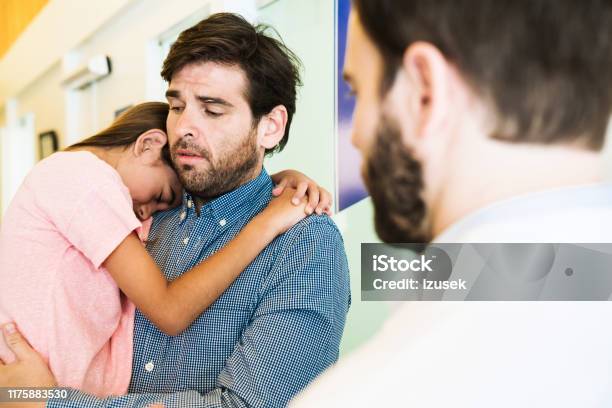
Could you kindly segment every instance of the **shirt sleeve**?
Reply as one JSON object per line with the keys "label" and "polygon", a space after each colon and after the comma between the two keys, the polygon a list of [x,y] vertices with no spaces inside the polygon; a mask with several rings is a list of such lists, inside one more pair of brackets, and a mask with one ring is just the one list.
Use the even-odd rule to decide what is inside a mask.
{"label": "shirt sleeve", "polygon": [[52,400],[47,404],[51,407],[105,407],[116,406],[143,407],[155,402],[161,402],[167,407],[196,407],[211,408],[240,407],[284,407],[292,397],[305,387],[318,375],[337,360],[340,343],[350,302],[350,290],[348,265],[341,236],[334,224],[322,216],[319,221],[313,221],[304,225],[278,256],[261,293],[261,300],[248,327],[244,331],[217,380],[217,388],[204,395],[191,391],[179,392],[171,394],[130,394],[125,396],[101,399],[75,392],[70,400]]}
{"label": "shirt sleeve", "polygon": [[70,243],[80,251],[98,268],[129,234],[141,226],[140,220],[134,214],[131,201],[126,193],[122,190],[123,186],[112,182],[106,182],[87,189],[70,208],[70,213],[55,218],[61,220],[57,224],[58,228]]}

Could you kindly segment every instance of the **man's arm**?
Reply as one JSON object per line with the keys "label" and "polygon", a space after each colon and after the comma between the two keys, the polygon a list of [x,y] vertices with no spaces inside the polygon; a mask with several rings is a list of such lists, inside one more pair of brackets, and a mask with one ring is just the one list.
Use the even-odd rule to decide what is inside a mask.
{"label": "man's arm", "polygon": [[167,394],[129,394],[125,396],[101,399],[75,391],[69,401],[52,400],[48,402],[48,407],[142,407],[161,402],[167,407],[284,407],[291,398],[337,359],[338,351],[349,303],[349,272],[341,237],[337,229],[327,217],[311,217],[297,225],[288,235],[286,245],[278,250],[278,257],[260,293],[260,301],[249,325],[245,330],[217,380],[217,388],[203,395],[190,391]]}
{"label": "man's arm", "polygon": [[[9,389],[19,389],[30,386],[33,384],[39,387],[55,387],[56,383],[55,379],[40,355],[32,348],[17,329],[14,323],[10,323],[2,326],[2,335],[0,341],[4,341],[13,353],[15,359],[9,366],[5,365],[6,362],[0,359],[0,387],[5,387]],[[19,407],[26,408],[35,408],[44,407],[45,403],[38,401],[33,401],[28,403],[17,401],[15,402]],[[4,404],[0,401],[0,406]]]}
{"label": "man's arm", "polygon": [[265,407],[285,406],[289,400],[329,366],[336,361],[350,299],[350,290],[348,266],[341,236],[332,221],[326,217],[310,217],[304,221],[279,251],[274,266],[260,292],[260,301],[251,322],[242,335],[233,353],[229,358],[217,381],[217,386],[247,402],[246,406]]}

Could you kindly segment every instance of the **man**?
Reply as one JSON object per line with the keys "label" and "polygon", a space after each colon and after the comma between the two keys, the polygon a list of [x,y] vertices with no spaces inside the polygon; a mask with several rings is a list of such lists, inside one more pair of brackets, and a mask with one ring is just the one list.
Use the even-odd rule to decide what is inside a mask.
{"label": "man", "polygon": [[[489,1],[423,0],[353,0],[344,73],[356,96],[353,142],[365,158],[363,173],[374,203],[377,232],[385,242],[403,242],[612,242],[612,185],[603,183],[601,148],[612,108],[612,5],[609,1],[535,0]],[[316,380],[292,405],[296,407],[376,406],[437,407],[600,407],[612,405],[612,390],[609,371],[612,364],[612,305],[607,302],[410,302],[393,315],[377,337]]]}
{"label": "man", "polygon": [[[69,400],[50,400],[48,406],[144,406],[160,402],[169,407],[281,407],[316,376],[336,360],[349,302],[349,274],[341,236],[329,217],[315,215],[305,219],[270,244],[225,293],[183,333],[175,337],[164,335],[138,312],[135,319],[133,371],[128,395],[102,399],[75,392]],[[171,49],[164,63],[162,75],[169,83],[167,94],[170,109],[167,124],[172,160],[186,191],[181,207],[156,215],[147,247],[169,280],[175,278],[222,247],[254,216],[269,203],[273,184],[263,167],[264,154],[282,149],[286,142],[295,108],[296,88],[299,78],[294,55],[278,41],[265,35],[262,27],[254,27],[239,16],[218,13],[182,33]],[[25,347],[15,333],[9,340],[21,360],[13,367],[5,367],[4,376],[22,377],[29,386],[46,385],[33,379],[46,373],[35,355],[20,352]]]}

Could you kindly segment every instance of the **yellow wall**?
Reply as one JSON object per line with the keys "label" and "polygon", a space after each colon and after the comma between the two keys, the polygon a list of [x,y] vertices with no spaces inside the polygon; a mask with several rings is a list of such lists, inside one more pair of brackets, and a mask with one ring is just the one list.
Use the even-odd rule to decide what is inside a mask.
{"label": "yellow wall", "polygon": [[1,59],[13,43],[38,13],[48,2],[48,0],[0,0],[0,57]]}

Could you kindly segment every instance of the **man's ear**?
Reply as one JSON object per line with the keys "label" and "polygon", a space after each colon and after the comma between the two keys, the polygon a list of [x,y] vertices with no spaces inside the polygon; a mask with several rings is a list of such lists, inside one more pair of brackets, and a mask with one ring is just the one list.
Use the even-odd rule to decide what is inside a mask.
{"label": "man's ear", "polygon": [[272,149],[278,145],[284,136],[288,117],[288,113],[286,107],[282,105],[278,105],[260,119],[257,130],[258,138],[258,145],[267,149]]}
{"label": "man's ear", "polygon": [[406,112],[411,122],[412,134],[417,138],[425,138],[431,135],[440,135],[440,126],[444,126],[451,103],[448,90],[450,75],[449,63],[439,49],[432,44],[425,42],[415,42],[405,50],[402,60],[402,68],[397,78],[394,87],[398,86],[403,89],[397,90],[396,103],[401,102],[399,106],[403,106],[410,111]]}
{"label": "man's ear", "polygon": [[154,162],[160,159],[162,149],[167,143],[167,136],[165,132],[159,129],[151,129],[141,134],[137,139],[133,146],[133,152],[135,156],[143,159],[147,162]]}

